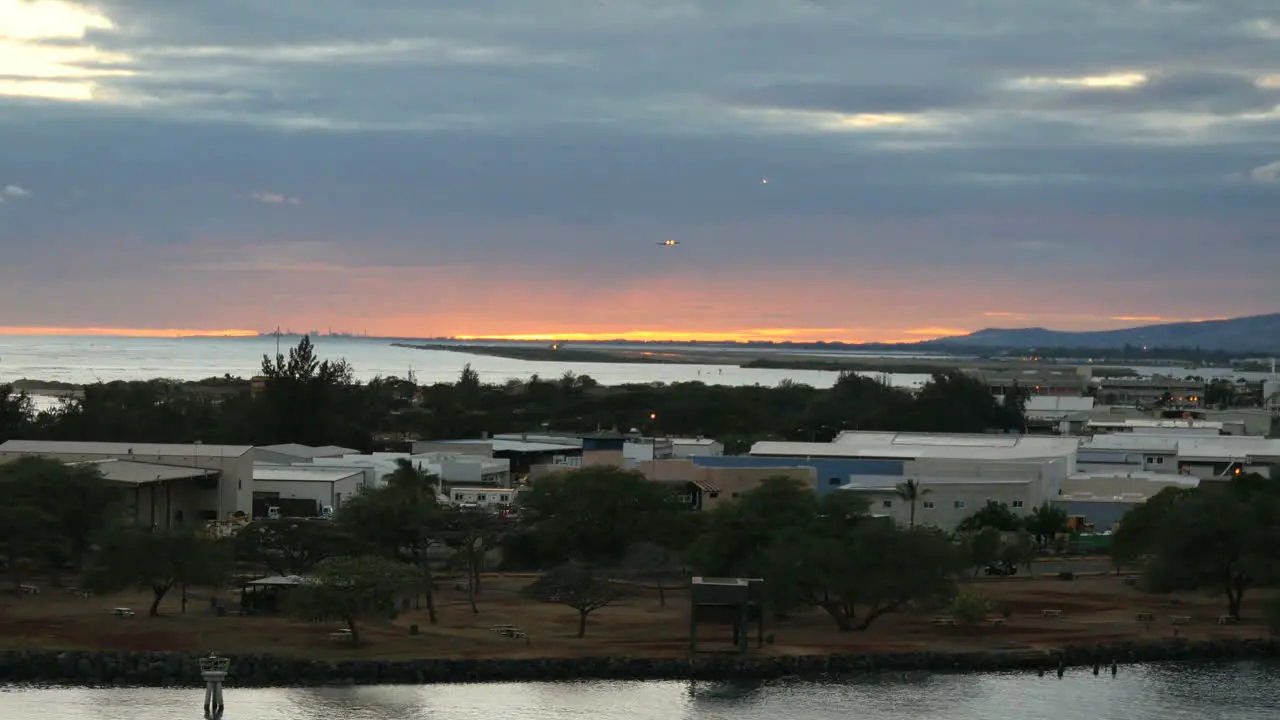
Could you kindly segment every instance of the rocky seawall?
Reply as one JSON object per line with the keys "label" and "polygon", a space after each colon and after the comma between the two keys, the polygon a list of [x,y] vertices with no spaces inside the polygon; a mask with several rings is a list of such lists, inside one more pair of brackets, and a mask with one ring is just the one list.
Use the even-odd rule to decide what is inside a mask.
{"label": "rocky seawall", "polygon": [[[1237,659],[1280,658],[1280,640],[1264,640],[1176,641],[1148,644],[1110,644],[1045,651],[944,653],[940,652],[782,657],[718,655],[687,659],[604,658],[378,661],[331,662],[257,655],[233,656],[227,687],[242,687],[545,681],[593,679],[657,680],[662,679],[765,679],[791,676],[816,677],[854,673],[888,671],[980,672],[984,671],[1052,669],[1061,661],[1069,666]],[[153,653],[7,650],[0,651],[0,684],[87,686],[200,686],[199,655],[186,653]]]}

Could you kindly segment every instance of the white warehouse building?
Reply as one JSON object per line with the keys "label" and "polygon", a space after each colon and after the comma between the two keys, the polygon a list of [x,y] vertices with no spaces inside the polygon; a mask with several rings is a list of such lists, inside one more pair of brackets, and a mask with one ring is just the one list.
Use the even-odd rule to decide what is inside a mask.
{"label": "white warehouse building", "polygon": [[250,446],[229,446],[217,445],[9,440],[0,445],[0,464],[26,456],[38,456],[70,463],[94,463],[108,482],[126,489],[133,499],[128,503],[136,523],[162,528],[195,527],[216,519],[226,520],[236,512],[251,513],[254,469]]}

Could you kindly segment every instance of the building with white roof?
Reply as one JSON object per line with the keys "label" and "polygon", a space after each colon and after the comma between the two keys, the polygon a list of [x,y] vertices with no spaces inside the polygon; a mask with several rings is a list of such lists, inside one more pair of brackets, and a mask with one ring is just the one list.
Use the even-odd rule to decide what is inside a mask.
{"label": "building with white roof", "polygon": [[1006,434],[946,434],[844,431],[829,443],[763,441],[754,443],[749,455],[761,457],[816,457],[853,458],[874,460],[925,461],[968,463],[981,463],[1021,461],[1061,458],[1074,467],[1074,457],[1079,444],[1079,438]]}
{"label": "building with white roof", "polygon": [[339,508],[343,502],[358,493],[366,485],[366,471],[361,468],[328,467],[305,465],[276,466],[268,465],[256,465],[253,470],[254,500],[261,504],[269,504],[273,501],[284,499],[301,499],[314,501],[319,508]]}
{"label": "building with white roof", "polygon": [[218,445],[11,440],[0,444],[0,464],[25,456],[39,456],[71,463],[94,463],[109,482],[130,489],[132,510],[136,522],[162,528],[196,527],[215,519],[226,519],[236,512],[250,513],[252,508],[253,466],[251,447]]}
{"label": "building with white roof", "polygon": [[1114,530],[1128,511],[1145,502],[1167,488],[1194,488],[1201,482],[1194,476],[1136,470],[1132,471],[1081,471],[1063,481],[1059,494],[1051,501],[1071,516],[1082,517],[1098,531]]}
{"label": "building with white roof", "polygon": [[1177,430],[1144,430],[1131,432],[1095,435],[1080,446],[1079,463],[1081,469],[1105,471],[1137,470],[1188,475],[1202,479],[1227,479],[1239,473],[1257,473],[1270,476],[1270,465],[1280,463],[1280,439],[1271,439],[1255,436],[1212,436]]}
{"label": "building with white roof", "polygon": [[1035,507],[1050,499],[1057,481],[1053,474],[1037,463],[1020,463],[1001,472],[990,472],[986,475],[870,475],[852,476],[849,483],[839,488],[843,492],[854,492],[867,501],[871,512],[887,516],[902,524],[908,524],[912,516],[911,503],[901,497],[896,489],[903,483],[913,481],[918,484],[921,494],[915,503],[914,516],[916,524],[938,527],[949,531],[954,529],[965,519],[992,501],[1006,505],[1015,515],[1026,516]]}
{"label": "building with white roof", "polygon": [[511,487],[510,459],[455,452],[433,452],[413,454],[380,452],[367,455],[351,454],[339,457],[319,458],[309,461],[311,465],[327,467],[363,467],[371,469],[373,486],[379,486],[385,476],[395,472],[398,460],[408,460],[415,468],[440,478],[447,484],[501,487]]}

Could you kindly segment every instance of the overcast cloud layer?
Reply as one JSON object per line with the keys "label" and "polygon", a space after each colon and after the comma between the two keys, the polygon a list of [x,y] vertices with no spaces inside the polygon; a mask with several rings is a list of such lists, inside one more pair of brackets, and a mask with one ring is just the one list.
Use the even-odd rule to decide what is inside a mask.
{"label": "overcast cloud layer", "polygon": [[516,334],[559,332],[735,332],[792,327],[801,336],[901,339],[992,325],[1112,327],[1140,318],[1208,317],[1280,311],[1280,8],[1274,1],[1142,0],[913,0],[896,3],[823,0],[362,0],[109,0],[94,3],[0,0],[0,326],[216,328],[327,327],[399,334]]}

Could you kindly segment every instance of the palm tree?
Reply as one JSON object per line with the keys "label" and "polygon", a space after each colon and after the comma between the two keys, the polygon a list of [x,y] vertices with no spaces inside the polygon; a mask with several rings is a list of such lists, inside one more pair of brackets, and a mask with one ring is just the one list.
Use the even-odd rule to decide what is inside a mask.
{"label": "palm tree", "polygon": [[933,491],[927,488],[923,488],[917,480],[913,479],[907,479],[906,481],[899,483],[895,486],[895,494],[901,499],[909,503],[910,510],[909,523],[909,528],[914,528],[917,503],[924,497]]}
{"label": "palm tree", "polygon": [[414,465],[410,459],[401,457],[395,460],[395,470],[383,477],[389,487],[411,495],[415,495],[429,490],[432,497],[445,493],[447,489],[442,479]]}

